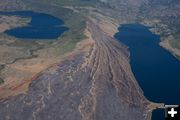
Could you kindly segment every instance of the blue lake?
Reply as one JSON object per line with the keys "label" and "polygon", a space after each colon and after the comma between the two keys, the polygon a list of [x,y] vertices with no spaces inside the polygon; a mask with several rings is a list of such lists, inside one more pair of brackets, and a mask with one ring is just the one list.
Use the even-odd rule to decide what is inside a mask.
{"label": "blue lake", "polygon": [[17,11],[13,12],[0,12],[0,15],[5,15],[10,16],[14,15],[19,16],[25,18],[31,18],[31,22],[26,26],[14,28],[9,30],[5,31],[6,34],[19,38],[28,39],[56,39],[61,36],[64,32],[68,30],[68,28],[64,26],[64,22],[60,19],[56,17],[46,14],[42,13],[38,13],[30,11]]}
{"label": "blue lake", "polygon": [[[171,104],[180,104],[180,61],[178,60],[174,57],[168,52],[159,46],[160,38],[160,36],[154,34],[150,31],[148,27],[138,24],[124,24],[119,27],[119,32],[114,36],[117,40],[122,42],[128,46],[129,46],[130,56],[130,62],[132,69],[133,72],[137,80],[144,92],[144,95],[151,101],[160,103]],[[164,116],[162,110],[157,110],[153,112],[153,120],[164,120]]]}

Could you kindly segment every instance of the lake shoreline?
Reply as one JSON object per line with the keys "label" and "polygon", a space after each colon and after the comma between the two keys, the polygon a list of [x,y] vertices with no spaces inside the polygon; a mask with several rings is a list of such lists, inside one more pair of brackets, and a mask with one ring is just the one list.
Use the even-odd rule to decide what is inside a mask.
{"label": "lake shoreline", "polygon": [[173,55],[176,59],[180,60],[180,50],[176,48],[174,48],[170,45],[169,40],[169,39],[165,40],[164,40],[159,43],[160,46],[164,48],[162,49],[165,49]]}
{"label": "lake shoreline", "polygon": [[[162,91],[168,87],[169,87],[168,80],[173,77],[173,79],[176,84],[171,84],[171,86],[177,86],[178,82],[178,72],[174,72],[179,68],[180,65],[178,60],[163,48],[159,44],[160,40],[160,36],[156,35],[150,31],[148,27],[138,24],[127,24],[123,25],[121,25],[120,24],[119,31],[115,36],[115,38],[122,42],[126,45],[129,46],[129,50],[131,54],[130,59],[131,63],[130,63],[137,81],[140,85],[147,99],[151,101],[155,101],[158,104],[151,103],[149,107],[151,111],[158,109],[164,109],[164,105],[165,104],[170,104],[177,103],[178,103],[178,101],[175,94],[169,94],[171,93],[164,94],[167,92]],[[159,88],[159,84],[161,84],[162,79],[165,84],[160,90]],[[171,95],[171,98],[175,98],[171,100],[167,99],[167,95]],[[169,64],[165,64],[167,63],[165,61],[171,62]],[[169,69],[173,72],[169,73]],[[176,90],[174,87],[172,88]],[[164,104],[160,103],[163,102]],[[159,81],[156,80],[158,79]]]}
{"label": "lake shoreline", "polygon": [[[6,16],[9,19],[7,20],[15,19],[14,21],[19,18],[20,20],[24,22],[19,25],[14,25],[14,27],[6,28],[7,30],[4,31],[5,34],[18,38],[22,40],[25,39],[25,40],[32,39],[36,40],[40,39],[45,40],[55,40],[59,38],[63,33],[69,30],[69,28],[64,26],[64,21],[59,18],[56,17],[49,14],[42,13],[38,12],[28,11],[22,11],[6,12],[2,12],[1,10],[0,15]],[[18,23],[19,21],[15,22]],[[13,23],[8,23],[11,24]],[[13,25],[8,25],[11,26]]]}
{"label": "lake shoreline", "polygon": [[[176,48],[173,47],[170,42],[174,40],[175,39],[173,35],[170,34],[172,34],[172,30],[169,29],[166,25],[162,23],[158,20],[154,19],[155,20],[145,20],[140,22],[140,24],[142,24],[148,27],[150,27],[150,31],[157,35],[160,35],[161,38],[160,39],[159,45],[164,49],[171,53],[176,59],[180,60],[180,50]],[[164,34],[166,35],[163,35]]]}

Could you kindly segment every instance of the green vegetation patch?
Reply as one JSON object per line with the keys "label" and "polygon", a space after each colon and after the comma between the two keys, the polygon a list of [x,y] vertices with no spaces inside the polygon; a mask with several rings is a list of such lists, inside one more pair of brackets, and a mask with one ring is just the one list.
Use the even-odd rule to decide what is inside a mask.
{"label": "green vegetation patch", "polygon": [[[72,51],[75,47],[77,43],[78,42],[86,38],[85,34],[84,36],[84,32],[86,25],[85,18],[82,14],[74,12],[72,10],[62,7],[62,4],[68,4],[68,2],[73,1],[69,0],[65,1],[61,0],[61,4],[57,4],[57,2],[60,3],[60,1],[56,1],[42,0],[38,1],[36,0],[32,0],[30,1],[24,0],[24,4],[26,4],[27,9],[29,9],[36,12],[40,12],[52,15],[61,19],[65,22],[65,26],[66,26],[70,29],[67,31],[55,41],[53,42],[49,42],[49,44],[55,44],[54,48],[56,49],[57,54],[62,53],[64,53]],[[79,0],[75,0],[75,2],[73,3],[78,3]]]}
{"label": "green vegetation patch", "polygon": [[4,83],[4,80],[0,78],[0,85]]}

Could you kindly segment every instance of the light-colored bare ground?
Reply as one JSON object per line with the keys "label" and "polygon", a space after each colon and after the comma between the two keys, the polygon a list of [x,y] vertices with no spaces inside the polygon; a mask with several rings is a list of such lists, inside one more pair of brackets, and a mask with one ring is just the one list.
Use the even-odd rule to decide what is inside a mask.
{"label": "light-colored bare ground", "polygon": [[113,37],[118,31],[118,25],[115,21],[102,19],[100,22],[100,25],[99,23],[100,28],[110,36]]}
{"label": "light-colored bare ground", "polygon": [[[81,51],[74,58],[72,53],[68,59],[48,70],[39,75],[39,77],[32,79],[34,80],[26,93],[22,94],[0,102],[0,114],[1,118],[6,119],[7,115],[9,119],[14,118],[20,120],[28,119],[49,120],[57,119],[68,120],[140,120],[149,120],[151,112],[147,107],[150,103],[146,100],[133,75],[131,69],[129,62],[128,53],[126,46],[116,41],[99,27],[99,22],[93,19],[87,19],[87,29],[86,34],[89,38],[87,42],[83,41],[83,44],[76,45]],[[87,51],[85,55],[81,53],[83,48],[84,47]],[[21,86],[16,86],[14,90],[22,88]],[[23,68],[19,67],[15,69],[26,70]],[[78,46],[84,46],[79,48]],[[21,85],[27,85],[26,83]],[[21,115],[17,114],[21,112]],[[85,47],[87,45],[89,47]]]}
{"label": "light-colored bare ground", "polygon": [[[172,30],[168,29],[168,26],[164,24],[162,24],[162,22],[160,20],[156,19],[152,20],[145,20],[141,23],[147,26],[153,27],[154,28],[150,28],[151,32],[153,32],[155,34],[160,35],[160,37],[161,37],[161,42],[158,44],[162,47],[168,51],[175,57],[178,59],[180,59],[180,50],[177,48],[173,47],[171,43],[169,43],[175,41],[175,37],[174,39],[175,36],[172,35]],[[163,35],[162,37],[161,34],[163,34],[166,33],[166,34],[165,38]]]}
{"label": "light-colored bare ground", "polygon": [[[0,115],[4,120],[8,115],[8,119],[15,118],[19,120],[29,119],[48,120],[56,119],[71,120],[120,120],[151,120],[151,110],[161,105],[152,103],[151,103],[145,98],[132,73],[129,61],[127,47],[113,39],[104,28],[99,26],[99,22],[94,19],[87,19],[87,28],[85,33],[89,38],[79,43],[78,43],[74,52],[68,54],[60,59],[69,59],[45,71],[36,78],[36,76],[27,82],[34,80],[26,93],[13,97],[10,99],[0,102],[1,111]],[[42,67],[37,61],[32,62],[35,58],[31,60],[31,64],[26,63],[22,67],[20,63],[10,67],[23,71],[29,72],[31,69],[38,69]],[[20,82],[23,84],[16,85],[13,89],[17,93],[24,88],[27,88],[27,83]],[[47,54],[42,54],[40,58],[45,58]],[[46,52],[49,54],[52,49],[50,49]],[[54,60],[52,55],[47,56],[50,57]],[[28,110],[30,112],[26,112],[24,109]],[[36,53],[41,53],[40,50]],[[83,54],[80,53],[84,50]],[[9,88],[6,88],[11,92]],[[17,114],[21,112],[21,115]],[[19,61],[15,63],[21,62]]]}
{"label": "light-colored bare ground", "polygon": [[5,32],[5,31],[15,27],[19,27],[21,26],[28,25],[26,24],[30,22],[30,17],[28,20],[27,18],[23,18],[16,16],[0,16],[0,33]]}
{"label": "light-colored bare ground", "polygon": [[65,54],[61,54],[59,55],[55,54],[55,49],[51,47],[37,51],[36,53],[38,56],[39,57],[35,58],[19,60],[12,64],[6,65],[6,67],[2,70],[2,74],[5,82],[4,84],[0,86],[0,99],[5,98],[11,96],[17,95],[26,91],[27,91],[29,85],[36,77],[39,74],[43,71],[53,66],[57,63],[59,64],[62,61],[66,59],[71,59],[75,55],[88,50],[94,44],[88,31],[86,30],[85,29],[85,34],[88,38],[78,43],[77,44],[75,49],[71,52]]}
{"label": "light-colored bare ground", "polygon": [[167,50],[172,53],[172,55],[176,57],[178,59],[180,59],[180,50],[176,48],[174,48],[171,46],[169,41],[173,39],[173,37],[169,36],[168,39],[167,37],[165,41],[164,39],[161,43],[160,41],[160,46],[161,46]]}

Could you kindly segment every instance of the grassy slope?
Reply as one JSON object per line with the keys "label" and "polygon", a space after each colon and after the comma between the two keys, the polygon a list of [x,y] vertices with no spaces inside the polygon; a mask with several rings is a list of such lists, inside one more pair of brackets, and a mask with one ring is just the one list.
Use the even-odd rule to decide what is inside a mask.
{"label": "grassy slope", "polygon": [[[84,35],[85,25],[85,20],[84,16],[78,13],[75,13],[71,10],[64,8],[59,5],[54,4],[53,1],[49,2],[45,1],[47,0],[42,0],[38,1],[34,0],[28,1],[30,0],[19,0],[17,1],[13,0],[12,4],[7,3],[7,4],[4,2],[0,3],[2,6],[6,6],[3,8],[9,8],[7,9],[2,9],[5,11],[29,10],[31,10],[36,12],[40,12],[50,14],[64,20],[65,22],[65,26],[69,27],[69,31],[65,32],[61,37],[54,41],[29,41],[17,40],[17,38],[6,36],[8,35],[0,34],[0,39],[2,43],[3,44],[7,46],[7,48],[15,47],[18,49],[13,51],[18,51],[23,49],[24,54],[18,54],[18,56],[15,54],[8,56],[13,62],[14,60],[13,64],[16,65],[16,61],[24,59],[32,60],[28,58],[33,58],[35,53],[35,55],[40,55],[40,54],[35,52],[37,51],[35,50],[41,50],[41,53],[46,54],[43,56],[48,56],[48,54],[52,54],[54,56],[53,58],[63,55],[68,52],[72,51],[75,47],[78,42],[82,40],[87,37]],[[4,78],[0,79],[0,83],[1,85],[4,81],[2,80],[9,76],[12,75],[11,70],[4,68],[6,69],[1,69],[0,74],[0,78]],[[28,51],[32,51],[33,49],[33,54],[29,54],[30,52]],[[18,72],[13,70],[13,74],[17,74],[15,73]],[[8,64],[8,62],[7,63],[3,63],[4,65]],[[4,53],[1,53],[0,55],[4,55]],[[8,52],[12,53],[12,50]],[[7,6],[12,6],[11,8]],[[49,49],[51,50],[53,51],[49,51]],[[40,56],[40,60],[42,57]]]}
{"label": "grassy slope", "polygon": [[[71,0],[64,1],[62,0],[57,0],[59,1],[54,0],[48,1],[50,0],[40,0],[38,1],[34,0],[28,1],[30,0],[17,0],[15,3],[15,0],[13,0],[12,4],[11,5],[13,6],[23,6],[23,8],[19,7],[11,7],[16,9],[9,9],[6,11],[15,10],[30,10],[34,11],[39,12],[50,14],[64,20],[65,22],[65,26],[66,26],[70,29],[66,32],[59,38],[55,41],[50,41],[52,42],[46,41],[40,42],[41,44],[39,47],[43,47],[41,46],[44,45],[44,47],[51,47],[52,44],[54,44],[53,47],[56,48],[57,53],[55,54],[63,54],[67,52],[72,51],[75,47],[77,42],[81,41],[82,40],[86,37],[83,32],[84,32],[85,26],[85,20],[84,16],[78,13],[73,12],[73,11],[62,7],[62,5],[68,5],[72,3]],[[32,41],[28,42],[29,43],[22,41],[15,41],[12,45],[26,48],[28,50],[32,48],[34,48],[35,45],[37,45],[37,48],[39,42]],[[78,2],[73,2],[75,6],[75,4],[79,4],[78,0],[76,1]],[[8,2],[5,4],[4,2],[1,4],[9,5],[10,5]],[[4,39],[7,36],[3,36]],[[10,8],[8,7],[3,7],[6,8]]]}
{"label": "grassy slope", "polygon": [[[72,11],[68,9],[64,8],[59,5],[58,5],[52,1],[53,2],[48,2],[48,0],[36,1],[30,0],[32,1],[23,1],[27,8],[28,9],[38,12],[42,12],[45,13],[50,14],[64,20],[65,21],[65,25],[69,28],[69,31],[66,32],[55,42],[59,43],[57,49],[60,49],[57,51],[64,53],[64,52],[68,52],[73,50],[77,42],[84,39],[85,37],[83,33],[85,28],[85,18],[81,14],[75,13]],[[46,8],[48,9],[45,9]]]}
{"label": "grassy slope", "polygon": [[4,80],[0,78],[0,84],[3,84],[4,82]]}
{"label": "grassy slope", "polygon": [[[57,52],[66,52],[70,51],[74,48],[76,43],[84,38],[83,31],[85,27],[85,22],[84,18],[81,14],[73,13],[71,10],[67,9],[61,7],[64,6],[92,6],[96,7],[101,11],[108,10],[101,14],[103,14],[112,15],[116,17],[118,18],[116,19],[122,19],[128,22],[129,21],[134,21],[134,17],[135,18],[139,19],[138,17],[140,17],[140,19],[148,19],[150,20],[155,19],[160,19],[163,24],[168,25],[168,29],[170,29],[171,33],[174,37],[174,39],[170,41],[170,43],[172,47],[180,49],[180,37],[179,35],[180,31],[179,26],[180,28],[179,16],[178,18],[177,11],[178,5],[175,0],[172,4],[163,4],[157,3],[153,1],[150,1],[148,5],[143,6],[145,5],[139,7],[128,4],[124,6],[123,4],[118,2],[118,0],[105,3],[102,3],[97,0],[37,0],[14,0],[11,4],[16,7],[11,7],[13,8],[20,9],[20,5],[24,7],[23,8],[39,12],[42,12],[51,14],[64,20],[66,25],[71,29],[63,35],[60,39],[62,40],[58,42]],[[162,36],[166,36],[165,31],[162,31],[161,37]],[[133,6],[127,9],[128,5]],[[5,4],[4,0],[1,4]],[[18,3],[19,5],[15,5],[15,3]],[[135,12],[132,12],[132,8],[133,10]],[[136,10],[133,9],[136,8]],[[168,0],[163,0],[166,1]],[[5,7],[8,8],[10,7]],[[139,13],[138,11],[139,8]]]}

